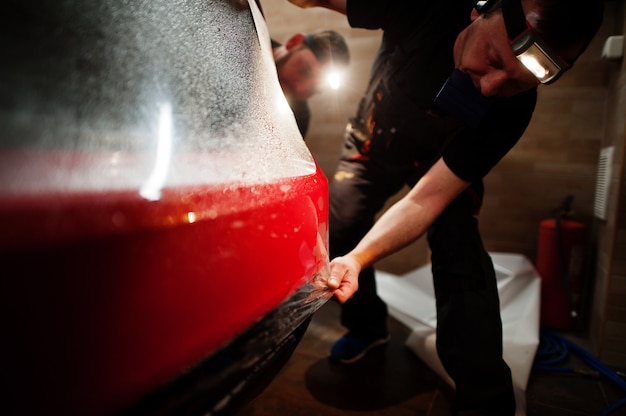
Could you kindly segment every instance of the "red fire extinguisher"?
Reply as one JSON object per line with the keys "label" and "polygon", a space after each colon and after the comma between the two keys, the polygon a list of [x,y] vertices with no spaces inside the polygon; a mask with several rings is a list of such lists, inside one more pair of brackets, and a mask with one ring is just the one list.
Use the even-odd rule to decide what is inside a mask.
{"label": "red fire extinguisher", "polygon": [[554,218],[543,220],[540,224],[538,242],[536,265],[541,281],[541,324],[546,327],[559,330],[568,330],[573,328],[577,325],[580,311],[584,264],[584,244],[586,228],[583,224],[569,218],[571,211],[572,196],[567,196]]}

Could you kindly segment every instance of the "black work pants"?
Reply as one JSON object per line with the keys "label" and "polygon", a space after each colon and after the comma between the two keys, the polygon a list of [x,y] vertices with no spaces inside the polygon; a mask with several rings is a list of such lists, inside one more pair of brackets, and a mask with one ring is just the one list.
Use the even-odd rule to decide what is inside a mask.
{"label": "black work pants", "polygon": [[[461,415],[506,416],[515,414],[515,403],[510,370],[502,358],[502,327],[495,273],[491,259],[483,247],[475,214],[482,199],[482,188],[475,193],[471,188],[453,201],[431,227],[428,232],[428,240],[432,253],[432,265],[437,311],[437,352],[447,372],[455,382],[456,394],[454,406],[455,414]],[[409,169],[388,170],[369,161],[342,160],[330,185],[330,248],[331,258],[345,254],[351,250],[373,225],[377,213],[381,210],[388,198],[398,192],[410,178]],[[363,269],[359,278],[359,290],[342,307],[341,323],[351,332],[365,336],[384,336],[387,332],[387,307],[377,294],[373,266]]]}

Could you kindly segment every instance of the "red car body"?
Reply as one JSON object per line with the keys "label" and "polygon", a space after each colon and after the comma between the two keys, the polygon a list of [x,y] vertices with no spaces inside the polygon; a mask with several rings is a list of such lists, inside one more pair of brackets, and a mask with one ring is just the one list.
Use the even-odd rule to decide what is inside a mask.
{"label": "red car body", "polygon": [[[246,395],[239,390],[259,391],[290,355],[311,316],[331,295],[322,278],[328,264],[327,247],[328,219],[327,180],[302,143],[292,117],[277,116],[280,110],[260,105],[265,118],[242,122],[239,113],[251,103],[206,103],[236,115],[235,120],[271,134],[251,140],[217,142],[210,134],[196,145],[175,136],[176,130],[193,131],[185,121],[204,109],[181,101],[154,108],[153,129],[134,137],[104,141],[108,126],[143,123],[140,116],[103,124],[100,112],[118,114],[105,89],[83,93],[83,86],[107,82],[111,74],[94,70],[85,51],[74,57],[75,78],[93,78],[65,97],[61,87],[68,80],[61,74],[69,61],[51,51],[43,56],[14,49],[9,52],[11,64],[2,71],[18,81],[0,91],[9,123],[0,140],[0,259],[3,268],[0,299],[2,407],[10,414],[214,414],[243,405]],[[86,28],[89,40],[99,30],[115,33],[118,14],[142,17],[141,23],[162,20],[175,11],[189,15],[189,25],[176,28],[196,32],[186,42],[222,44],[224,52],[199,58],[186,76],[200,77],[206,67],[240,52],[255,64],[261,58],[252,13],[236,1],[191,1],[187,8],[162,2],[154,11],[134,7],[126,12],[119,5],[96,6],[109,13],[108,25]],[[17,20],[11,27],[18,32],[50,24],[50,31],[83,28],[67,23],[97,7],[76,1],[58,14],[66,20],[47,18],[45,9],[26,13],[27,5],[9,6]],[[273,101],[278,83],[273,73],[259,80],[254,70],[244,84],[256,86],[250,95]],[[79,111],[86,95],[96,102],[86,117],[49,123],[58,107]],[[64,47],[63,38],[46,38],[45,28],[27,38],[26,46]],[[244,27],[249,44],[228,44],[231,39],[214,36]],[[220,121],[218,137],[239,133],[242,126]],[[204,83],[175,86],[178,96],[193,96]],[[216,120],[200,118],[194,134],[215,129]],[[116,81],[115,85],[126,95],[121,100],[136,102],[137,92]],[[40,95],[36,91],[45,67],[53,79]],[[210,80],[206,97],[213,97],[219,77]],[[133,146],[154,136],[155,146]],[[170,56],[176,56],[176,41],[169,41]],[[101,140],[84,132],[100,129]],[[222,16],[219,22],[206,22],[207,17]],[[139,28],[132,36],[150,35]],[[11,31],[3,29],[3,43]],[[166,171],[156,174],[160,162]],[[26,111],[30,122],[22,122]],[[204,38],[200,31],[210,30]]]}

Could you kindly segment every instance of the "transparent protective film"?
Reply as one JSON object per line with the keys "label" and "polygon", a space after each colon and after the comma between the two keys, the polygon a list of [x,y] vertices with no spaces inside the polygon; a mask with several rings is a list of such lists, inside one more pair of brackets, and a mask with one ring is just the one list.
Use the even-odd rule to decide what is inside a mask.
{"label": "transparent protective film", "polygon": [[[246,372],[266,366],[266,361],[333,293],[328,287],[328,182],[308,151],[279,84],[267,29],[254,0],[161,0],[139,1],[103,0],[9,0],[4,3],[0,40],[0,258],[4,278],[0,297],[0,324],[4,342],[0,343],[0,383],[4,388],[5,408],[21,410],[24,414],[113,415],[161,388],[178,383],[191,369],[232,351],[246,358],[219,368],[236,376],[228,393],[245,384],[253,386]],[[184,391],[180,400],[196,400]],[[222,371],[207,375],[221,377]]]}
{"label": "transparent protective film", "polygon": [[0,122],[3,127],[0,137],[0,195],[38,192],[135,189],[147,199],[158,199],[162,188],[174,186],[238,182],[255,183],[315,173],[314,163],[298,131],[295,121],[280,89],[267,39],[258,36],[265,31],[263,19],[251,19],[251,4],[233,0],[212,0],[129,2],[66,0],[36,2],[10,1],[3,6],[4,22],[0,31],[0,46],[3,52],[3,63],[0,67]]}

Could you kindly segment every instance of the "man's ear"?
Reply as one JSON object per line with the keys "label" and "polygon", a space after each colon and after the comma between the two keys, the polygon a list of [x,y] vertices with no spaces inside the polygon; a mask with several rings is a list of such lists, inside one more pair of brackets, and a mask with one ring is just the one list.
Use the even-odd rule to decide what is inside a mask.
{"label": "man's ear", "polygon": [[305,35],[302,33],[297,33],[293,35],[286,41],[285,46],[287,50],[291,50],[300,46],[304,43]]}
{"label": "man's ear", "polygon": [[481,13],[480,13],[475,9],[477,8],[472,8],[472,10],[470,16],[472,22],[476,20],[480,15],[481,17]]}

